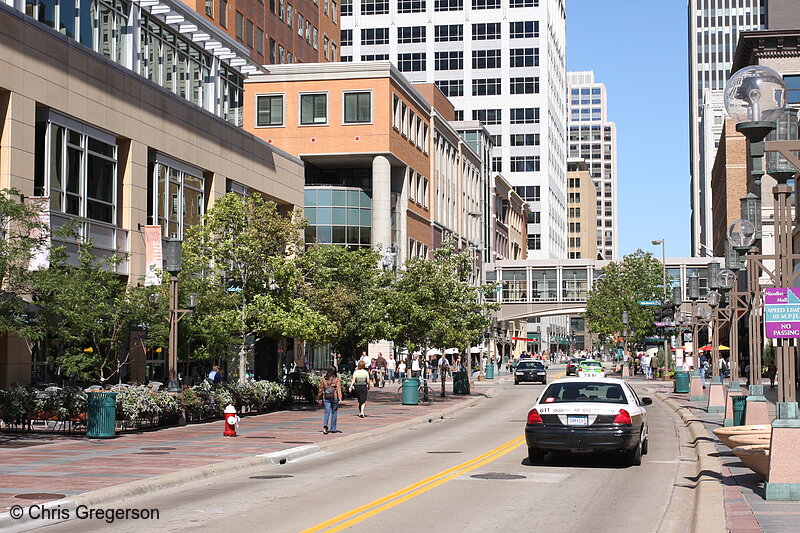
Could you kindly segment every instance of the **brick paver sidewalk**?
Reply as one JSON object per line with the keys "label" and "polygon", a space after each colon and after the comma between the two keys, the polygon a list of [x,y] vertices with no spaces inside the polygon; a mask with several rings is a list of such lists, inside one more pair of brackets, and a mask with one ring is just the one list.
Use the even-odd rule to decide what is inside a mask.
{"label": "brick paver sidewalk", "polygon": [[[764,479],[743,465],[727,446],[715,439],[720,460],[727,525],[731,533],[787,533],[800,531],[800,502],[779,502],[765,500]],[[638,376],[633,380],[644,383],[690,409],[704,424],[711,435],[713,430],[723,425],[723,414],[710,414],[706,412],[707,401],[689,402],[689,394],[674,394],[671,382],[645,380]],[[770,415],[775,416],[776,389],[771,389],[768,382],[764,382],[764,388]]]}
{"label": "brick paver sidewalk", "polygon": [[[437,398],[431,405],[402,406],[397,394],[398,384],[387,384],[384,389],[371,389],[366,409],[367,418],[358,418],[356,399],[348,399],[340,405],[337,425],[342,434],[322,434],[323,408],[316,405],[301,406],[291,410],[243,417],[236,439],[223,437],[223,420],[121,435],[116,438],[105,440],[47,434],[0,433],[0,514],[14,505],[32,505],[110,486],[196,467],[262,454],[281,451],[307,444],[317,444],[344,436],[363,432],[437,412],[460,403],[471,396],[452,396],[450,381],[446,399]],[[475,382],[472,396],[483,395],[491,391],[499,380]],[[439,391],[440,383],[432,383],[434,390]]]}

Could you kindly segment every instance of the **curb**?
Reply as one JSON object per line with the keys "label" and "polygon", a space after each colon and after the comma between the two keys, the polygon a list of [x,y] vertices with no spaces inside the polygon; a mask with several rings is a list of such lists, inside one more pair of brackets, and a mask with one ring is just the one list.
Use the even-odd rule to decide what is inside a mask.
{"label": "curb", "polygon": [[197,481],[267,465],[281,465],[310,457],[325,452],[341,451],[358,445],[364,442],[385,437],[411,427],[431,423],[473,406],[486,399],[493,397],[494,388],[473,397],[441,410],[400,422],[316,444],[299,446],[275,452],[221,462],[210,465],[197,467],[103,488],[62,499],[40,504],[38,508],[44,510],[53,510],[49,515],[58,516],[57,508],[68,513],[66,519],[32,519],[27,511],[20,519],[13,519],[10,512],[0,513],[0,531],[11,533],[19,531],[26,531],[65,522],[76,515],[76,508],[83,506],[90,507],[118,502],[162,490],[175,488]]}
{"label": "curb", "polygon": [[706,533],[710,531],[727,531],[723,489],[722,483],[721,464],[718,458],[713,455],[717,453],[715,437],[711,436],[700,419],[693,414],[687,406],[683,406],[659,391],[653,394],[679,415],[681,419],[685,424],[693,441],[696,457],[697,465],[694,509],[692,519],[692,531],[696,533]]}

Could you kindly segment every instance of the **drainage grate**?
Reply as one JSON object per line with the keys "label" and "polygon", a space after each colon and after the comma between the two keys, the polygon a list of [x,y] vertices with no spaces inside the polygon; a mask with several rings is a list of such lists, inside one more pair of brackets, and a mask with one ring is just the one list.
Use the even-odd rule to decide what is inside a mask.
{"label": "drainage grate", "polygon": [[63,494],[51,493],[27,493],[23,494],[18,494],[13,497],[19,499],[36,500],[52,500],[61,499],[67,496]]}
{"label": "drainage grate", "polygon": [[491,473],[476,474],[469,477],[477,479],[500,480],[511,480],[526,479],[526,476],[522,475],[514,474],[510,474],[499,472],[489,472]]}
{"label": "drainage grate", "polygon": [[450,450],[442,450],[438,451],[429,451],[426,453],[433,454],[458,454],[463,453],[462,451]]}
{"label": "drainage grate", "polygon": [[165,455],[169,454],[169,452],[163,451],[145,451],[141,452],[134,452],[134,454],[145,455]]}
{"label": "drainage grate", "polygon": [[140,450],[147,451],[170,451],[175,450],[178,448],[172,447],[144,447]]}
{"label": "drainage grate", "polygon": [[272,475],[250,476],[250,479],[267,480],[271,479],[275,479],[290,478],[294,476],[290,475],[287,475],[276,474]]}

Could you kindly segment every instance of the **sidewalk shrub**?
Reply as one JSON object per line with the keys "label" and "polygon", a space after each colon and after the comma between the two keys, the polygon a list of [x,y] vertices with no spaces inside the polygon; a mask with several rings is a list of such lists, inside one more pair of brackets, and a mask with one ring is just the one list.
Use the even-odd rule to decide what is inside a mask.
{"label": "sidewalk shrub", "polygon": [[118,392],[116,400],[117,412],[117,417],[132,422],[141,419],[150,419],[154,418],[161,413],[161,407],[156,399],[156,393],[151,392],[146,386],[132,386]]}
{"label": "sidewalk shrub", "polygon": [[30,388],[19,386],[14,386],[4,391],[0,391],[0,415],[5,424],[14,425],[26,426],[31,416],[42,409],[42,402],[37,399],[36,391]]}

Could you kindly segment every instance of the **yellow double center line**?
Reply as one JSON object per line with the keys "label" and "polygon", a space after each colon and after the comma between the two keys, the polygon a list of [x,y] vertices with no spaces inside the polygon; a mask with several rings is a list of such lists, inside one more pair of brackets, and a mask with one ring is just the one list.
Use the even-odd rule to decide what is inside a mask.
{"label": "yellow double center line", "polygon": [[490,451],[471,460],[438,473],[374,501],[304,530],[300,533],[310,533],[324,531],[328,533],[340,531],[424,493],[448,481],[491,462],[516,449],[524,443],[524,436],[520,436]]}

